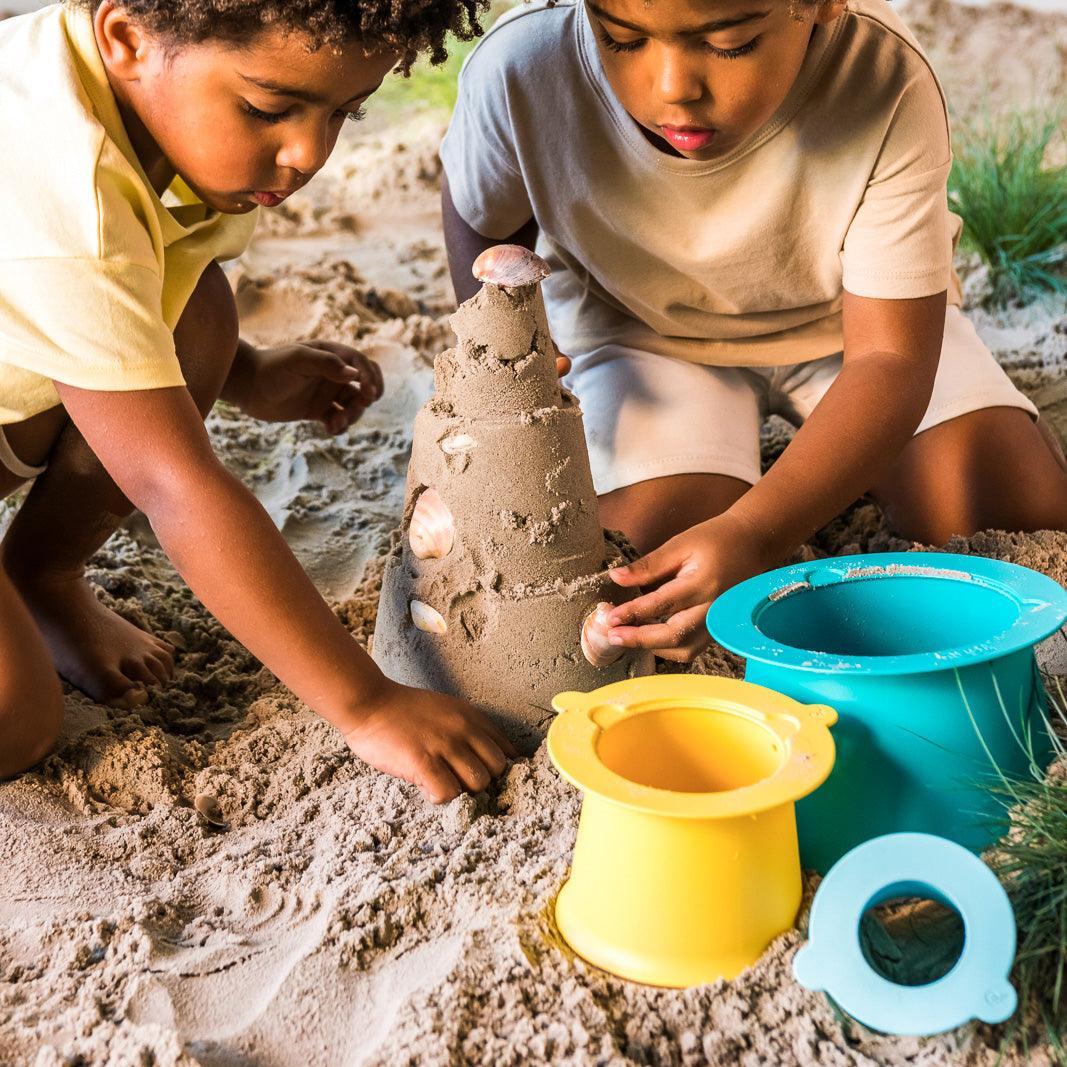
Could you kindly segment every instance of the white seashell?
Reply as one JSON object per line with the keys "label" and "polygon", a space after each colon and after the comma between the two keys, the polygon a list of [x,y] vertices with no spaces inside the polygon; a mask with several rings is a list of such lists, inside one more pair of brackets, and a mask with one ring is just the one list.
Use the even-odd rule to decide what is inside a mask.
{"label": "white seashell", "polygon": [[477,257],[471,270],[476,279],[503,287],[518,287],[536,284],[551,273],[549,266],[539,255],[520,245],[496,245],[487,249]]}
{"label": "white seashell", "polygon": [[607,614],[614,605],[602,602],[585,620],[582,627],[580,641],[583,654],[589,663],[597,667],[605,667],[615,662],[623,656],[626,651],[624,647],[610,644],[608,638]]}
{"label": "white seashell", "polygon": [[451,513],[441,497],[434,488],[427,488],[418,496],[409,525],[409,541],[413,554],[419,559],[439,559],[447,555],[453,547],[455,538],[455,525]]}
{"label": "white seashell", "polygon": [[419,630],[433,634],[442,635],[446,633],[448,628],[445,620],[441,614],[435,609],[421,601],[413,600],[410,604],[410,612],[413,623]]}
{"label": "white seashell", "polygon": [[445,437],[440,443],[440,448],[448,455],[454,455],[470,451],[477,447],[477,441],[467,433],[457,432]]}
{"label": "white seashell", "polygon": [[216,797],[209,793],[199,793],[194,797],[193,806],[202,819],[211,826],[222,829],[229,828]]}

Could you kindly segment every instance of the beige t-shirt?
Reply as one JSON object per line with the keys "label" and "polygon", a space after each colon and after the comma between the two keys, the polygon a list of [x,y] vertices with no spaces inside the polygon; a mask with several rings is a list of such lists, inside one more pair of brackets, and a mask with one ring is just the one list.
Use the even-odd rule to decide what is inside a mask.
{"label": "beige t-shirt", "polygon": [[951,162],[947,113],[942,91],[916,41],[883,0],[855,0],[843,17],[814,31],[799,77],[776,114],[736,150],[709,163],[674,157],[653,147],[618,101],[605,78],[591,26],[580,3],[523,5],[500,21],[469,56],[461,73],[459,100],[440,153],[457,210],[474,229],[487,237],[505,238],[534,217],[554,273],[545,283],[546,304],[557,345],[575,357],[609,342],[712,365],[766,365],[807,361],[842,350],[842,290],[864,297],[912,299],[948,290],[959,299],[950,262],[961,223],[947,208],[946,181]]}
{"label": "beige t-shirt", "polygon": [[239,256],[253,232],[256,213],[231,217],[209,209],[177,178],[162,199],[154,192],[129,141],[96,44],[88,11],[55,5],[35,13],[0,22],[0,144],[5,146],[5,164],[0,170],[0,425],[21,421],[60,402],[53,381],[88,389],[123,391],[183,385],[184,381],[174,348],[173,330],[204,269],[211,261]]}

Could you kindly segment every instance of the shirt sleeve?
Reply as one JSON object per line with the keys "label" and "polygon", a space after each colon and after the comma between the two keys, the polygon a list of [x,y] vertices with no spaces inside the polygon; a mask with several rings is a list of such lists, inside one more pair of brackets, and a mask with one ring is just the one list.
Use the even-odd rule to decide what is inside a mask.
{"label": "shirt sleeve", "polygon": [[958,233],[958,220],[948,211],[947,180],[952,161],[946,110],[942,94],[930,69],[921,63],[902,91],[864,195],[846,234],[842,250],[843,288],[860,297],[903,299],[933,295],[951,287],[953,245]]}
{"label": "shirt sleeve", "polygon": [[509,104],[507,53],[509,43],[520,30],[517,24],[496,27],[466,59],[459,79],[457,103],[440,152],[452,199],[459,214],[477,232],[488,238],[503,239],[516,232],[534,216],[523,175]]}
{"label": "shirt sleeve", "polygon": [[162,280],[157,272],[143,265],[118,260],[85,258],[0,259],[0,360],[76,388],[122,391],[185,385],[174,345],[173,335],[162,315]]}

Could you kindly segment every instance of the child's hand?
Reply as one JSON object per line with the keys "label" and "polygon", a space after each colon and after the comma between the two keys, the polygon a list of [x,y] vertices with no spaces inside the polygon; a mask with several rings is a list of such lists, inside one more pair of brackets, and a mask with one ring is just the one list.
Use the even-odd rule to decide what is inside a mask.
{"label": "child's hand", "polygon": [[381,699],[361,707],[362,723],[344,735],[350,749],[365,762],[386,773],[417,785],[427,799],[436,804],[447,802],[463,791],[478,792],[484,790],[493,778],[502,773],[516,752],[506,737],[472,706],[456,698],[390,682]]}
{"label": "child's hand", "polygon": [[378,365],[354,349],[336,342],[314,341],[265,349],[249,349],[250,374],[246,392],[240,403],[241,408],[253,417],[267,421],[319,420],[331,434],[341,433],[360,418],[366,408],[382,396],[383,378]]}
{"label": "child's hand", "polygon": [[613,609],[608,616],[610,642],[624,647],[648,649],[664,659],[688,663],[711,642],[705,626],[705,615],[712,601],[729,587],[762,571],[771,562],[764,559],[753,531],[728,512],[688,529],[630,565],[612,570],[609,577],[622,587],[655,586],[653,590]]}

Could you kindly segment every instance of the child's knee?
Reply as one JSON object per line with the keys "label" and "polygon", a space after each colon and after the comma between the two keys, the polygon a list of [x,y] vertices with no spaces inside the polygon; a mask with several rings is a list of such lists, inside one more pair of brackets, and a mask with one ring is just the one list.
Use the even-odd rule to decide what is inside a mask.
{"label": "child's knee", "polygon": [[212,261],[204,271],[186,306],[174,332],[175,347],[189,391],[201,412],[206,415],[220,395],[231,368],[239,337],[238,318],[233,292],[221,267]]}
{"label": "child's knee", "polygon": [[11,777],[31,768],[45,758],[53,750],[60,733],[64,713],[62,692],[58,677],[54,675],[45,679],[35,679],[31,686],[25,679],[0,679],[0,780]]}

